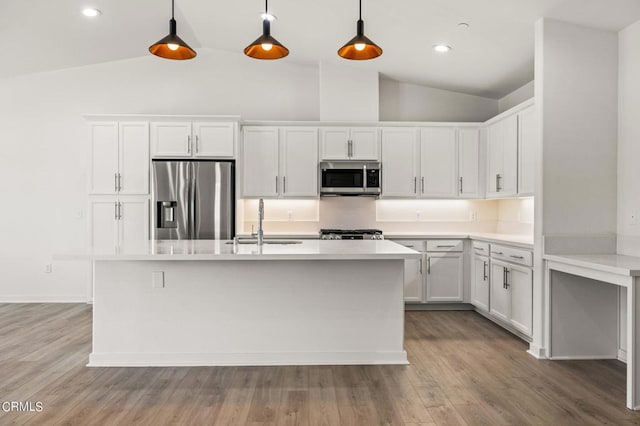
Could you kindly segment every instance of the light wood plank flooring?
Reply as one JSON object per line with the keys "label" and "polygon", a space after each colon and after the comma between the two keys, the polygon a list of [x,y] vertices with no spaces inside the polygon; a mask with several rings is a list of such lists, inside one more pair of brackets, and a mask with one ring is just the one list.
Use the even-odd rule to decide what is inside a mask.
{"label": "light wood plank flooring", "polygon": [[85,368],[91,345],[91,307],[84,305],[56,304],[0,305],[0,401],[42,401],[45,409],[40,413],[0,413],[0,424],[127,424],[313,425],[414,425],[423,424],[515,425],[536,424],[565,425],[640,424],[640,415],[625,409],[625,365],[616,361],[553,362],[536,360],[525,353],[526,344],[473,312],[406,312],[406,340],[411,366],[222,367],[174,368]]}

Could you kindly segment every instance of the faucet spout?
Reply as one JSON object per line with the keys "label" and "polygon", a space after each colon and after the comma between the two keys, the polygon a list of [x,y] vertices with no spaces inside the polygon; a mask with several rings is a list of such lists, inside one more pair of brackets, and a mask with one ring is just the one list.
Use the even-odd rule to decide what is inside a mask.
{"label": "faucet spout", "polygon": [[260,246],[264,245],[263,244],[263,238],[264,236],[263,231],[264,209],[264,202],[262,198],[259,201],[258,216],[259,224],[258,222],[257,240],[257,244]]}

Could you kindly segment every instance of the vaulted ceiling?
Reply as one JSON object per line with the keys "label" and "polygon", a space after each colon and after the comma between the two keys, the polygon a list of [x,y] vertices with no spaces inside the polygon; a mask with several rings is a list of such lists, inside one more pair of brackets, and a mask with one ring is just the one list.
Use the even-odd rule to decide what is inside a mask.
{"label": "vaulted ceiling", "polygon": [[[375,60],[353,63],[349,65],[377,71],[389,78],[472,94],[498,98],[533,79],[534,23],[541,17],[549,17],[615,32],[640,19],[640,0],[362,0],[366,34],[384,49],[384,54]],[[148,55],[148,46],[168,33],[171,1],[165,0],[0,0],[0,46],[4,59],[0,68],[0,78]],[[336,50],[354,35],[358,11],[358,0],[270,0],[269,10],[279,18],[272,25],[272,34],[290,49],[291,54],[283,60],[307,63],[346,61],[337,56]],[[175,0],[179,35],[195,48],[204,47],[242,53],[243,48],[261,33],[259,13],[265,9],[262,0]],[[88,5],[102,10],[101,17],[90,19],[79,13]],[[447,54],[436,54],[431,47],[438,43],[450,45],[454,49]],[[462,21],[470,25],[466,30],[457,25]]]}

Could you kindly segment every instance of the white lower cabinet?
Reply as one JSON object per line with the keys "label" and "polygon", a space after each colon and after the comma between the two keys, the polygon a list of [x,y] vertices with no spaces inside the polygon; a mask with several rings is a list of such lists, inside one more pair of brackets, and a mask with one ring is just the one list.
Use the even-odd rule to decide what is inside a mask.
{"label": "white lower cabinet", "polygon": [[510,324],[519,331],[528,336],[532,336],[532,292],[533,280],[532,269],[527,267],[521,266],[498,260],[491,258],[491,278],[490,313],[498,319]]}
{"label": "white lower cabinet", "polygon": [[91,239],[90,243],[94,250],[112,250],[116,247],[120,247],[149,239],[149,201],[147,197],[118,198],[114,197],[98,197],[90,200]]}
{"label": "white lower cabinet", "polygon": [[480,256],[474,255],[472,263],[471,284],[470,292],[471,296],[471,302],[476,308],[488,313],[490,304],[489,258],[485,256]]}
{"label": "white lower cabinet", "polygon": [[426,302],[463,302],[463,271],[464,257],[462,252],[454,253],[440,253],[428,252],[426,260]]}

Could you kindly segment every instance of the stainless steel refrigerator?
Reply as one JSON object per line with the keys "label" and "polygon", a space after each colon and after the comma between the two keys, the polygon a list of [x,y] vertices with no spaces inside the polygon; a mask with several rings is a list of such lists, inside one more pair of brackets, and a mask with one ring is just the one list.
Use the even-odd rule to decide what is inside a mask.
{"label": "stainless steel refrigerator", "polygon": [[153,188],[152,207],[152,238],[158,240],[201,239],[232,239],[235,235],[235,169],[233,161],[207,161],[153,160],[152,165]]}

